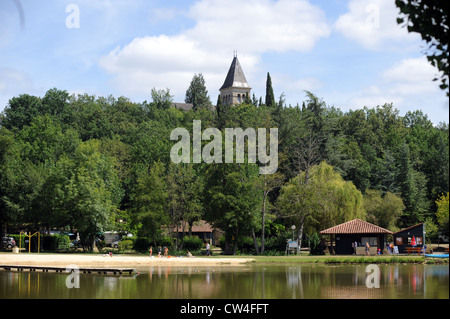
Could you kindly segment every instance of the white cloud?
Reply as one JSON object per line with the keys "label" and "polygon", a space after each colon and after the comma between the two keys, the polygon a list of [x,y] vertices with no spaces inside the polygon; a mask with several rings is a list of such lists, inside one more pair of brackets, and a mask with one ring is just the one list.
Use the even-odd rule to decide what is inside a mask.
{"label": "white cloud", "polygon": [[[218,89],[224,79],[230,63],[230,54],[219,52],[209,52],[201,49],[199,44],[182,35],[172,37],[161,35],[162,36],[137,38],[123,48],[118,47],[109,54],[101,59],[100,66],[114,76],[113,83],[125,94],[134,93],[148,95],[152,87],[162,89],[169,88],[172,93],[178,94],[178,99],[183,96],[191,80],[194,73],[203,73],[206,83],[212,85]],[[257,59],[253,56],[243,56],[239,58],[246,66],[246,73],[253,69],[249,66],[257,64]],[[215,92],[210,91],[211,98],[215,99]]]}
{"label": "white cloud", "polygon": [[[340,32],[346,37],[360,44],[367,49],[386,49],[389,44],[394,48],[399,48],[399,43],[404,43],[407,41],[415,41],[420,37],[415,34],[409,34],[406,28],[399,26],[396,20],[399,14],[399,10],[395,5],[394,0],[369,0],[365,1],[357,0],[350,0],[348,6],[348,12],[340,16],[335,24],[335,29]],[[400,49],[404,50],[403,44]]]}
{"label": "white cloud", "polygon": [[0,68],[0,94],[4,95],[9,94],[15,94],[19,93],[20,94],[26,92],[31,89],[32,89],[33,85],[32,81],[29,74],[25,72],[12,68]]}
{"label": "white cloud", "polygon": [[[401,60],[385,70],[376,75],[372,85],[359,89],[357,94],[349,94],[340,98],[345,101],[341,106],[345,109],[352,109],[366,107],[374,107],[388,103],[393,103],[394,107],[400,110],[400,114],[404,114],[409,110],[414,110],[421,109],[435,121],[440,118],[442,113],[442,120],[448,117],[448,99],[433,79],[437,72],[435,68],[431,66],[425,57],[411,58]],[[442,106],[445,101],[447,107]]]}
{"label": "white cloud", "polygon": [[330,29],[326,22],[324,11],[304,0],[280,0],[275,2],[267,0],[251,0],[247,1],[235,0],[203,0],[194,4],[190,10],[189,16],[197,21],[195,27],[185,32],[189,37],[203,43],[205,47],[213,48],[219,50],[234,48],[249,53],[259,53],[269,51],[283,52],[288,50],[303,51],[311,50],[319,39],[330,35]]}
{"label": "white cloud", "polygon": [[163,35],[136,38],[123,47],[118,47],[100,59],[100,66],[113,76],[112,83],[126,95],[132,93],[149,94],[151,87],[162,88],[169,88],[176,99],[182,98],[194,73],[203,73],[212,100],[215,101],[219,88],[224,80],[230,64],[232,52],[237,50],[246,75],[249,82],[256,69],[262,53],[269,51],[283,52],[291,50],[298,51],[310,51],[320,38],[328,36],[330,32],[325,15],[320,9],[303,0],[256,1],[224,0],[202,0],[195,3],[189,10],[187,15],[196,22],[192,28],[171,36]]}
{"label": "white cloud", "polygon": [[388,84],[388,91],[393,94],[408,95],[419,95],[427,93],[440,92],[436,82],[432,81],[437,74],[436,70],[428,61],[424,56],[420,58],[412,58],[403,60],[382,73],[382,77],[386,84]]}
{"label": "white cloud", "polygon": [[17,96],[24,93],[31,94],[35,93],[36,89],[34,87],[33,82],[29,74],[23,71],[17,69],[6,67],[0,67],[0,113],[9,102],[9,101],[13,96]]}

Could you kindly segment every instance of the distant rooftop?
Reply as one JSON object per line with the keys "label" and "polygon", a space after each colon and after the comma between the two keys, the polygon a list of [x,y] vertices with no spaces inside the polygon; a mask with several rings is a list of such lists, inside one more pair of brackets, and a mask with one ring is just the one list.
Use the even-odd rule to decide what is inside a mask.
{"label": "distant rooftop", "polygon": [[220,89],[220,90],[233,87],[234,88],[250,88],[238,59],[236,55],[233,60],[227,75],[224,83]]}
{"label": "distant rooftop", "polygon": [[181,103],[175,102],[171,104],[173,105],[172,106],[179,109],[186,111],[188,111],[192,109],[193,108],[193,104],[189,103]]}

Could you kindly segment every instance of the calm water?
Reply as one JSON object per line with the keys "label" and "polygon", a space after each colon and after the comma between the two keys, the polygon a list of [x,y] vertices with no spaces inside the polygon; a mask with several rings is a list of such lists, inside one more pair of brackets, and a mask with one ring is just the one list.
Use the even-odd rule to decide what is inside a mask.
{"label": "calm water", "polygon": [[93,299],[116,298],[126,299],[130,298],[169,299],[175,298],[192,299],[289,299],[310,298],[343,299],[368,298],[385,299],[398,298],[407,299],[424,298],[428,299],[449,298],[449,267],[445,265],[380,265],[379,288],[366,288],[366,266],[360,265],[329,266],[321,265],[308,265],[280,266],[244,265],[246,266],[193,267],[155,266],[139,269],[139,276],[114,276],[87,274],[80,274],[79,280],[80,288],[66,288],[67,273],[20,272],[0,271],[0,299],[17,298],[86,298]]}

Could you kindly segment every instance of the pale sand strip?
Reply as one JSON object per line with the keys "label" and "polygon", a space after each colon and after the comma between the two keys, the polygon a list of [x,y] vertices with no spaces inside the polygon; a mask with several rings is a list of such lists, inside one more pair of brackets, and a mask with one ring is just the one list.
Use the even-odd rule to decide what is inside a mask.
{"label": "pale sand strip", "polygon": [[0,253],[0,265],[15,265],[59,267],[65,267],[71,265],[76,265],[79,267],[112,268],[133,268],[146,266],[159,265],[188,266],[188,265],[197,266],[226,265],[241,265],[252,261],[254,259],[247,258],[187,257],[176,257],[172,256],[168,258],[164,257],[159,258],[155,257],[143,256],[114,255],[111,257],[108,255],[92,255],[70,254],[46,254],[22,253],[18,254],[8,253]]}

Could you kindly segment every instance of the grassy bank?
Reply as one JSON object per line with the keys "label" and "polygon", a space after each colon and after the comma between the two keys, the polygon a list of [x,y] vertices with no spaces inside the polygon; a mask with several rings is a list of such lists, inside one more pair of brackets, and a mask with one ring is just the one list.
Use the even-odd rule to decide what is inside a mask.
{"label": "grassy bank", "polygon": [[300,256],[247,256],[253,259],[253,263],[264,264],[288,264],[309,263],[332,264],[386,264],[409,263],[424,263],[431,264],[448,263],[450,259],[443,259],[425,258],[422,256],[404,256],[400,255],[392,256],[372,256],[368,257],[362,256],[315,256],[304,255]]}

